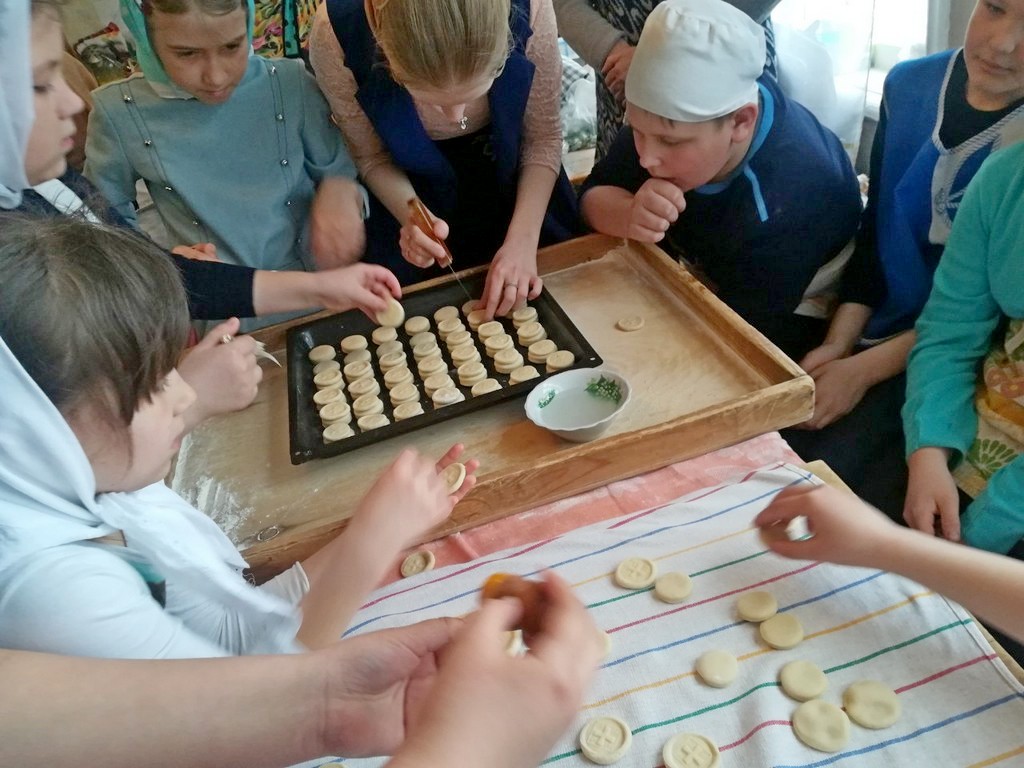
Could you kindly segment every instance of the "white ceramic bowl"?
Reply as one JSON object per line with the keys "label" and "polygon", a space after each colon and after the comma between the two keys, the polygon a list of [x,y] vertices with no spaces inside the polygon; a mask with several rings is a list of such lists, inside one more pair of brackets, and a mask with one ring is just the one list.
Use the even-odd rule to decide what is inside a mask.
{"label": "white ceramic bowl", "polygon": [[525,407],[527,417],[534,423],[570,441],[585,442],[597,438],[627,405],[631,394],[629,383],[618,374],[604,368],[570,370],[554,375],[537,385],[527,397]]}

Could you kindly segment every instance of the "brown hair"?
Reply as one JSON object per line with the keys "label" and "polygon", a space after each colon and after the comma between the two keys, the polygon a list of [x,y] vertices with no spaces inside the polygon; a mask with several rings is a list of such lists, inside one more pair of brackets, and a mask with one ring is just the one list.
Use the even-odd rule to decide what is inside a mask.
{"label": "brown hair", "polygon": [[37,218],[5,214],[0,231],[0,336],[33,380],[64,415],[90,398],[111,423],[127,429],[140,402],[150,398],[166,375],[175,367],[188,335],[188,311],[183,285],[173,261],[157,246],[130,231],[91,223],[75,217]]}
{"label": "brown hair", "polygon": [[510,0],[366,0],[368,14],[374,35],[387,60],[394,78],[400,83],[443,88],[455,84],[461,84],[484,76],[493,77],[500,72],[511,48],[511,32],[509,24]]}

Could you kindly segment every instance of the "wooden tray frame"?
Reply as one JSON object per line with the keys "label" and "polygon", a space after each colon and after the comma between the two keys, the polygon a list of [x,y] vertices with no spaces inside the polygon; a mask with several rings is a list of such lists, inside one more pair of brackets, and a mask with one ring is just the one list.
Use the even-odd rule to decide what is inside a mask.
{"label": "wooden tray frame", "polygon": [[[492,468],[483,474],[477,487],[457,506],[450,519],[423,538],[434,539],[621,480],[806,420],[812,415],[814,387],[812,378],[731,310],[685,269],[656,247],[597,235],[590,235],[539,251],[538,264],[542,277],[585,264],[619,248],[628,248],[631,256],[642,259],[661,284],[671,289],[714,336],[746,363],[752,374],[766,383],[751,393],[646,428],[605,437],[529,461],[526,465]],[[276,525],[271,513],[258,518],[267,535],[242,542],[242,553],[260,582],[315,552],[344,528],[351,509],[339,511],[337,517],[288,527]],[[257,331],[254,335],[272,350],[284,350],[287,327],[309,321],[309,317]],[[284,387],[285,375],[277,370],[269,371],[263,387]],[[445,277],[405,289],[407,295],[455,278]],[[280,446],[280,462],[289,464],[287,442]],[[417,444],[415,432],[393,442]],[[246,418],[246,411],[223,418]],[[202,428],[216,430],[216,420]],[[486,268],[465,271],[471,275]],[[186,486],[190,478],[180,478]]]}

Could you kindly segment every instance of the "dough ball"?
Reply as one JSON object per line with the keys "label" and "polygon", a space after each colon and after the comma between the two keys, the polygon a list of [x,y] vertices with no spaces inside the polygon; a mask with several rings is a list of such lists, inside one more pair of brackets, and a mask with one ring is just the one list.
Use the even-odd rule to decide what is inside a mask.
{"label": "dough ball", "polygon": [[786,613],[776,615],[760,624],[759,630],[762,638],[768,645],[776,649],[785,650],[792,648],[799,644],[804,639],[804,630],[799,620],[793,615]]}
{"label": "dough ball", "polygon": [[677,572],[670,572],[656,579],[654,586],[654,595],[663,602],[673,604],[685,601],[690,595],[692,591],[692,581],[688,574]]}
{"label": "dough ball", "polygon": [[808,661],[800,660],[786,663],[781,670],[779,676],[780,685],[784,693],[796,700],[802,702],[817,698],[825,692],[828,686],[827,678],[821,669],[816,665]]}
{"label": "dough ball", "polygon": [[877,681],[866,680],[853,683],[843,693],[843,705],[850,719],[866,728],[875,729],[886,728],[896,723],[901,715],[901,703],[897,695],[889,686]]}
{"label": "dough ball", "polygon": [[813,700],[801,704],[794,713],[792,719],[792,727],[798,739],[811,748],[822,752],[833,753],[841,750],[849,743],[850,721],[846,713],[833,704],[820,700]]}
{"label": "dough ball", "polygon": [[763,622],[776,614],[778,609],[777,601],[772,593],[765,591],[752,591],[741,595],[736,604],[739,617],[745,621],[754,622]]}
{"label": "dough ball", "polygon": [[731,684],[736,679],[738,672],[738,663],[735,655],[723,650],[712,650],[700,655],[696,665],[696,671],[703,681],[713,687],[723,688]]}

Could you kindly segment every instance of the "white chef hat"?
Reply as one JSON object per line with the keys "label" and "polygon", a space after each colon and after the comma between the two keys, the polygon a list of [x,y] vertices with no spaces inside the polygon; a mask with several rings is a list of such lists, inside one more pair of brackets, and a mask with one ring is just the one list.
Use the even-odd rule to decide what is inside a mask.
{"label": "white chef hat", "polygon": [[653,9],[644,26],[626,78],[625,93],[627,101],[642,109],[663,117],[684,122],[702,122],[726,115],[748,103],[756,102],[758,91],[756,80],[762,73],[767,55],[763,29],[746,14],[723,0],[664,0]]}

